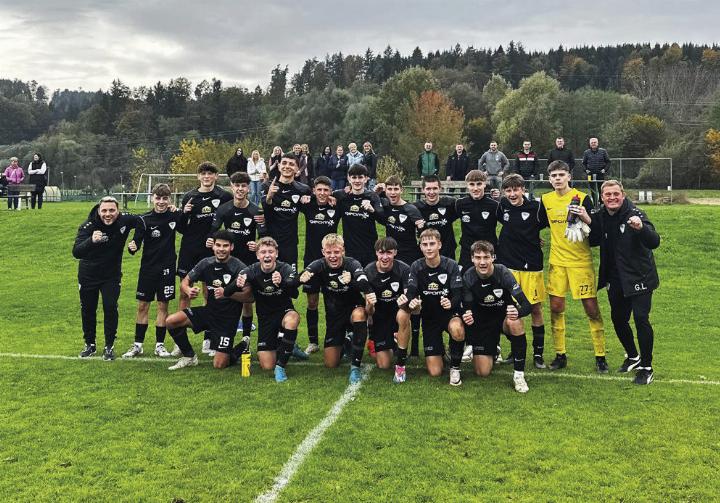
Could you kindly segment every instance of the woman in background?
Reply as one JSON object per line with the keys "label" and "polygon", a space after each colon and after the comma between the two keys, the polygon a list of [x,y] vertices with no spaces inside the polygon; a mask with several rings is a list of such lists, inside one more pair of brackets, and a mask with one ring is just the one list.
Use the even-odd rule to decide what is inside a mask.
{"label": "woman in background", "polygon": [[250,202],[260,205],[261,185],[267,178],[267,173],[264,159],[259,156],[259,150],[253,150],[250,157],[247,162],[247,172],[250,178]]}
{"label": "woman in background", "polygon": [[23,182],[25,177],[23,169],[19,166],[17,157],[11,157],[10,160],[11,164],[4,170],[4,175],[7,181],[8,196],[7,201],[9,211],[10,210],[15,209],[19,209],[19,191],[17,186]]}
{"label": "woman in background", "polygon": [[28,165],[29,183],[35,185],[35,189],[31,192],[31,208],[35,210],[36,204],[38,209],[41,209],[43,204],[44,191],[47,184],[47,168],[46,164],[39,153],[34,153],[32,162]]}
{"label": "woman in background", "polygon": [[276,178],[279,178],[279,164],[281,159],[283,155],[283,151],[280,146],[275,146],[269,161],[267,168],[269,179],[271,181]]}

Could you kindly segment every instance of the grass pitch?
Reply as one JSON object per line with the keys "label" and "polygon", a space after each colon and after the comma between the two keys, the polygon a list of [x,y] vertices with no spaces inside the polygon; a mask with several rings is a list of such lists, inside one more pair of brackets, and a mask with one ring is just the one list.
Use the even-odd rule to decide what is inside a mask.
{"label": "grass pitch", "polygon": [[[632,386],[627,375],[596,376],[588,327],[578,302],[567,303],[569,368],[559,374],[528,369],[529,394],[522,396],[512,391],[509,368],[503,365],[488,379],[475,378],[466,366],[461,389],[448,387],[447,376],[429,379],[419,361],[410,365],[405,386],[392,385],[390,372],[375,369],[280,494],[279,501],[453,501],[482,500],[545,501],[707,501],[720,499],[718,418],[720,414],[720,317],[715,301],[719,238],[717,207],[674,206],[646,208],[663,239],[656,256],[661,279],[651,317],[656,332],[655,355],[656,382],[647,387]],[[140,361],[80,361],[75,358],[82,345],[76,275],[77,264],[70,254],[75,232],[92,205],[65,203],[48,205],[40,212],[0,212],[0,275],[3,279],[0,310],[0,501],[250,501],[270,489],[285,463],[347,389],[347,366],[331,371],[320,366],[321,356],[314,354],[309,365],[289,364],[290,381],[281,387],[255,366],[251,379],[242,379],[237,368],[216,372],[205,357],[199,367],[172,374],[165,369],[170,363],[149,357]],[[125,257],[117,353],[121,354],[133,341],[135,303],[134,293],[139,257]],[[611,369],[618,367],[624,355],[611,327],[605,292],[600,293]],[[149,328],[145,351],[153,347],[154,331]],[[546,358],[553,356],[548,322]],[[303,321],[299,340],[303,345],[307,338]],[[295,304],[304,317],[304,297]]]}

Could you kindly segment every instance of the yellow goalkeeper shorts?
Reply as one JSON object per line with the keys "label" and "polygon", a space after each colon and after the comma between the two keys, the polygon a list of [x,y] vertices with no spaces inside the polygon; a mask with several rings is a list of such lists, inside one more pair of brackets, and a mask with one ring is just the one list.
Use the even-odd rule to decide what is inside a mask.
{"label": "yellow goalkeeper shorts", "polygon": [[550,264],[548,274],[547,294],[564,298],[569,288],[571,292],[573,299],[577,299],[597,298],[595,273],[592,266],[574,267],[568,267],[558,266]]}
{"label": "yellow goalkeeper shorts", "polygon": [[510,270],[530,303],[531,304],[536,304],[544,301],[546,294],[543,271],[524,271]]}

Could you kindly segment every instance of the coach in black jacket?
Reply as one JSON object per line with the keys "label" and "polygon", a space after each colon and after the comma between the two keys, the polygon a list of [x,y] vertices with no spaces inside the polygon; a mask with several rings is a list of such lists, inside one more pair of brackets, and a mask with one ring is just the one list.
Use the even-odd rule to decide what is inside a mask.
{"label": "coach in black jacket", "polygon": [[457,144],[455,150],[448,158],[446,162],[446,176],[447,181],[464,181],[467,174],[471,168],[470,165],[470,160],[462,144]]}
{"label": "coach in black jacket", "polygon": [[[592,215],[592,244],[600,246],[599,289],[607,286],[612,320],[615,331],[628,356],[619,370],[625,373],[637,368],[635,384],[648,384],[653,381],[652,356],[654,334],[649,319],[653,291],[660,285],[652,250],[659,246],[660,238],[653,225],[642,211],[633,205],[626,197],[621,183],[615,180],[607,180],[601,187],[603,205]],[[631,312],[634,318],[640,350],[638,355],[629,321]]]}

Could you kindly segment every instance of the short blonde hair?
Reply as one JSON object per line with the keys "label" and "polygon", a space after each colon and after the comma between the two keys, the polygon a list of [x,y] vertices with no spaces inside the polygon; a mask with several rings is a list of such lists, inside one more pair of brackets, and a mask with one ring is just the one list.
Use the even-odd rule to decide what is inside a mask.
{"label": "short blonde hair", "polygon": [[604,181],[601,186],[600,192],[601,194],[603,193],[605,188],[609,186],[618,186],[623,194],[624,192],[625,194],[624,188],[621,182],[617,180],[613,179],[609,179],[609,180]]}
{"label": "short blonde hair", "polygon": [[419,238],[421,242],[424,238],[426,238],[430,239],[431,238],[436,240],[440,242],[441,240],[441,235],[440,233],[437,229],[431,228],[427,229],[426,229],[420,234]]}
{"label": "short blonde hair", "polygon": [[274,247],[276,250],[280,247],[274,238],[267,236],[257,239],[256,246],[258,250],[261,246],[269,246]]}
{"label": "short blonde hair", "polygon": [[18,158],[16,157],[10,157],[10,159],[9,159],[11,163],[13,162],[17,162],[18,160]]}
{"label": "short blonde hair", "polygon": [[338,234],[331,233],[325,236],[322,240],[321,245],[323,249],[330,246],[341,246],[344,250],[344,240],[342,236]]}

